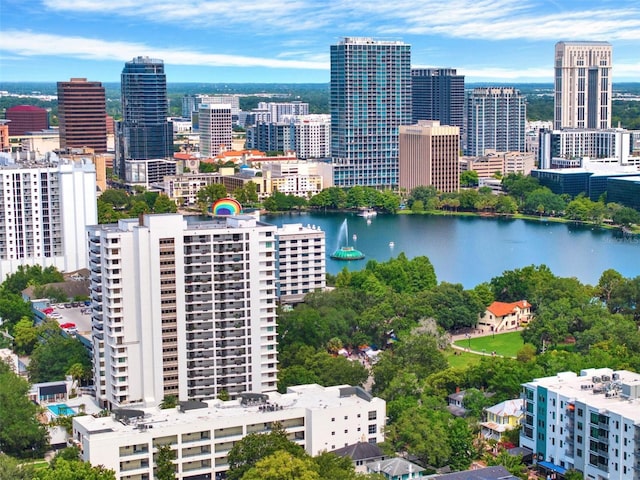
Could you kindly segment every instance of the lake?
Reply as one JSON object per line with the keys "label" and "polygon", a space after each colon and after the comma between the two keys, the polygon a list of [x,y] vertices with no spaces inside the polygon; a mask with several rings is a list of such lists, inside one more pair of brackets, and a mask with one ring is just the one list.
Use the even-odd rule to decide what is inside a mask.
{"label": "lake", "polygon": [[[640,276],[640,236],[625,237],[620,232],[570,224],[531,220],[511,220],[481,217],[436,216],[422,215],[377,215],[369,221],[352,213],[304,213],[300,214],[264,215],[260,219],[271,224],[296,223],[319,226],[326,234],[327,272],[335,274],[345,267],[351,270],[362,270],[368,260],[386,261],[402,252],[409,258],[422,255],[427,256],[434,266],[438,281],[460,283],[469,289],[506,271],[531,265],[546,264],[556,276],[575,277],[584,283],[595,285],[604,270],[613,268],[626,277]],[[366,254],[364,260],[341,262],[329,258],[332,252],[347,243]],[[346,218],[347,229],[342,227]]]}

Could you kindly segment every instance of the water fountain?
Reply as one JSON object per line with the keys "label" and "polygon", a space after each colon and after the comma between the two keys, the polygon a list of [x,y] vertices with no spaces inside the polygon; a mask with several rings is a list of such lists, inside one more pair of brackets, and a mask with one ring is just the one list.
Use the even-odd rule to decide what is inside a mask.
{"label": "water fountain", "polygon": [[[365,257],[363,253],[353,247],[348,245],[349,240],[347,219],[345,219],[341,226],[337,237],[336,248],[334,252],[331,256],[332,259],[344,261],[359,260]],[[345,245],[339,246],[342,238],[344,237]]]}

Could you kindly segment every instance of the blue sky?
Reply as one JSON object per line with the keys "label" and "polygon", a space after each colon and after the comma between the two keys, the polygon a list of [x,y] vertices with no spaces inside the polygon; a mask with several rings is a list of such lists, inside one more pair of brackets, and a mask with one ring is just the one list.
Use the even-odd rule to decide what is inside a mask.
{"label": "blue sky", "polygon": [[105,82],[118,81],[124,62],[140,54],[165,60],[168,82],[241,83],[292,83],[329,82],[329,46],[346,36],[364,36],[388,40],[401,40],[412,45],[412,66],[417,67],[455,67],[471,81],[552,83],[553,51],[555,42],[562,40],[607,40],[614,46],[614,81],[640,81],[640,0],[425,0],[244,0],[240,2],[209,0],[0,0],[0,81],[56,81],[78,76]]}

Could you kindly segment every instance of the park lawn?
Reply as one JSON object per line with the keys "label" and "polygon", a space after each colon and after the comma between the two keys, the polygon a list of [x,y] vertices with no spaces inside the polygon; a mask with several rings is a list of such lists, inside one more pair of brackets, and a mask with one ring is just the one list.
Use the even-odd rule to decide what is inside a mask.
{"label": "park lawn", "polygon": [[481,356],[476,354],[456,350],[452,348],[449,348],[443,352],[445,357],[448,362],[450,367],[461,368],[465,368],[469,366],[475,365],[479,363],[481,359]]}
{"label": "park lawn", "polygon": [[459,340],[455,342],[456,345],[465,348],[469,348],[473,351],[490,353],[495,351],[497,355],[508,357],[515,357],[524,344],[520,331],[512,331],[514,332],[503,333],[468,339]]}

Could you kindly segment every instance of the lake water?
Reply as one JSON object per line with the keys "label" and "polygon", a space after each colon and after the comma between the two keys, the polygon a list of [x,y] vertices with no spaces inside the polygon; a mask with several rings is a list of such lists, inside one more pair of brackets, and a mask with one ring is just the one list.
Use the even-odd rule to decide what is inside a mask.
{"label": "lake water", "polygon": [[[409,258],[421,255],[427,256],[434,266],[438,280],[462,284],[467,288],[471,288],[506,271],[531,265],[546,264],[556,276],[575,277],[584,283],[595,285],[604,270],[613,268],[626,277],[640,276],[640,236],[626,237],[616,231],[543,221],[513,220],[473,217],[413,215],[377,215],[369,221],[354,214],[318,213],[301,214],[265,215],[262,220],[272,224],[295,223],[318,226],[326,232],[327,272],[335,274],[345,267],[351,270],[362,270],[368,260],[386,261],[402,252]],[[366,258],[358,261],[342,262],[331,259],[328,255],[347,243],[366,254]],[[349,235],[338,235],[346,218]]]}

